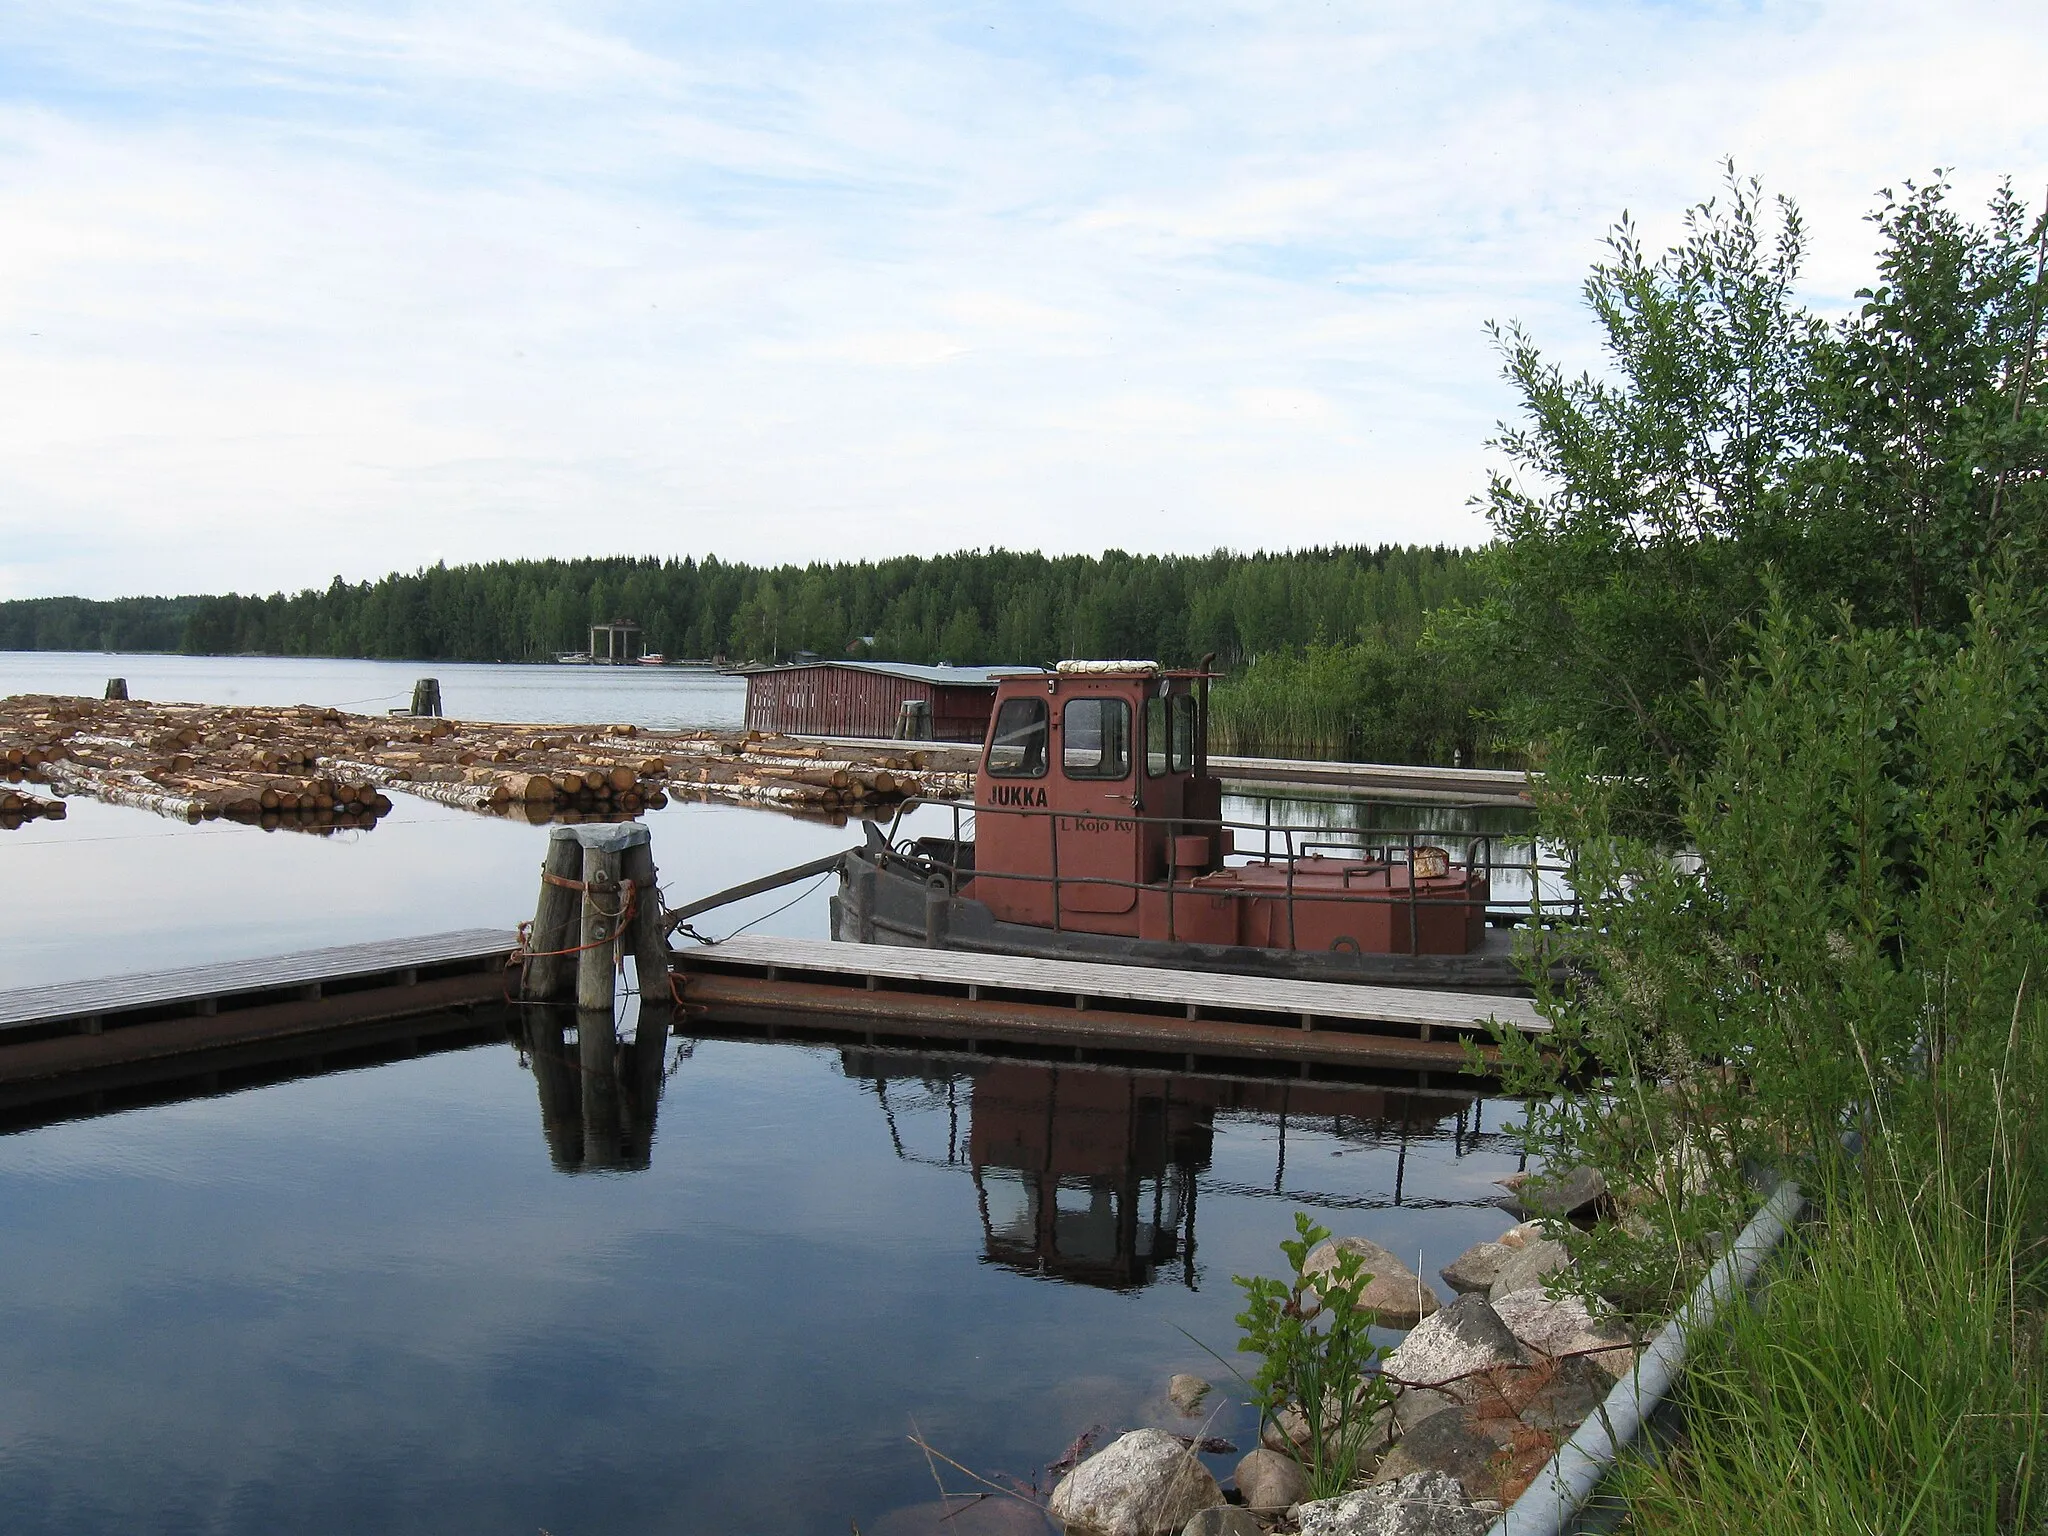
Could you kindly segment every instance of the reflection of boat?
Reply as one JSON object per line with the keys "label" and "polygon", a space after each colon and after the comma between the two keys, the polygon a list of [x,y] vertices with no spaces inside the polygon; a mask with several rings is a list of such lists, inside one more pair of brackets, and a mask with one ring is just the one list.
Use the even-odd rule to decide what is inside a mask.
{"label": "reflection of boat", "polygon": [[[881,1105],[898,1157],[966,1169],[975,1184],[987,1262],[1027,1275],[1121,1290],[1138,1289],[1167,1273],[1194,1287],[1198,1187],[1310,1206],[1345,1209],[1492,1203],[1407,1199],[1403,1189],[1409,1138],[1448,1135],[1458,1154],[1499,1140],[1478,1128],[1480,1101],[1460,1095],[1317,1087],[1252,1080],[848,1049],[840,1057],[846,1076],[869,1083]],[[1361,1145],[1391,1144],[1398,1149],[1392,1198],[1335,1194],[1288,1185],[1286,1163],[1289,1120]],[[1255,1119],[1277,1130],[1271,1187],[1220,1183],[1208,1177],[1217,1115]],[[944,1151],[920,1152],[912,1121],[926,1113],[945,1116]],[[967,1126],[960,1133],[963,1088]]]}
{"label": "reflection of boat", "polygon": [[843,939],[1302,979],[1521,991],[1507,925],[1515,913],[1489,914],[1493,872],[1490,839],[1474,839],[1461,862],[1424,833],[1333,834],[1327,829],[1230,822],[1222,813],[1222,782],[1207,771],[1207,672],[1163,670],[1149,662],[1066,663],[1057,672],[1004,675],[978,763],[973,801],[955,806],[955,836],[911,838],[893,846],[877,831],[843,865],[833,933]]}

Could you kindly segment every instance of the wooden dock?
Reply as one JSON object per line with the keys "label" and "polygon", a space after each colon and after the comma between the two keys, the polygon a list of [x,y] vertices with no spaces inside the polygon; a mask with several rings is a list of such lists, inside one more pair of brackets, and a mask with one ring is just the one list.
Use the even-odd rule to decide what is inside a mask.
{"label": "wooden dock", "polygon": [[759,936],[742,936],[678,953],[676,967],[683,1001],[709,1021],[857,1033],[869,1044],[884,1039],[998,1040],[1068,1053],[1073,1060],[1151,1057],[1193,1069],[1200,1062],[1255,1060],[1292,1071],[1315,1065],[1455,1074],[1465,1068],[1468,1041],[1486,1041],[1493,1021],[1534,1036],[1550,1029],[1528,1000],[1472,994],[1169,971],[1145,967]]}
{"label": "wooden dock", "polygon": [[[1466,768],[1211,755],[1206,759],[1211,772],[1231,785],[1255,785],[1271,789],[1346,790],[1394,800],[1465,805],[1528,806],[1532,775],[1520,770]],[[934,769],[959,774],[974,774],[982,748],[973,743],[923,741],[896,745],[914,748]],[[799,738],[826,746],[874,748],[879,743],[863,738],[807,736]]]}
{"label": "wooden dock", "polygon": [[123,1081],[183,1061],[306,1048],[327,1036],[385,1026],[438,1015],[449,1028],[464,1022],[470,1009],[502,1001],[506,959],[516,940],[510,930],[468,930],[416,938],[322,949],[290,955],[0,992],[0,1107],[46,1096],[57,1080]]}

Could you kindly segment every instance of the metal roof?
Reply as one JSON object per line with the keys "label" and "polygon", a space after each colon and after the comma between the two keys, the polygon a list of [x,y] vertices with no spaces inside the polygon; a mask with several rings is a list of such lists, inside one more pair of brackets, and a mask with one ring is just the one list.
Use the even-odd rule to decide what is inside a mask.
{"label": "metal roof", "polygon": [[927,666],[914,664],[821,658],[817,661],[742,669],[748,677],[822,668],[845,668],[935,685],[994,687],[998,677],[1040,673],[1044,669],[1013,666]]}

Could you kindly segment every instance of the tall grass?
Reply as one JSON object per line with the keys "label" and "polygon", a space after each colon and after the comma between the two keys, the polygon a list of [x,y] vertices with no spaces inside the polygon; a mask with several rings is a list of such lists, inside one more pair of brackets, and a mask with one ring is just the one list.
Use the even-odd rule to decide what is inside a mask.
{"label": "tall grass", "polygon": [[1898,1156],[1898,1138],[1883,1133],[1872,1143],[1863,1175],[1846,1174],[1823,1196],[1823,1219],[1766,1280],[1755,1310],[1737,1310],[1727,1331],[1701,1341],[1681,1389],[1688,1427],[1680,1446],[1660,1459],[1626,1468],[1620,1483],[1635,1530],[1685,1536],[1859,1536],[1895,1532],[1990,1533],[2040,1530],[2048,1507],[2041,1463],[2048,1398],[2040,1236],[2026,1221],[2040,1175],[2017,1154],[2025,1142],[2008,1114],[1991,1164],[1963,1178],[1937,1160]]}

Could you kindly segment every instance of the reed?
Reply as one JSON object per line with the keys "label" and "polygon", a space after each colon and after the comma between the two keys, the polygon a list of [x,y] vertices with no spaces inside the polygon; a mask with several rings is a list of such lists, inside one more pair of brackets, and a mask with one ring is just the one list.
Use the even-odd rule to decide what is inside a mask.
{"label": "reed", "polygon": [[1414,643],[1371,639],[1353,644],[1312,644],[1302,650],[1267,651],[1215,686],[1211,706],[1211,745],[1216,752],[1241,755],[1468,766],[1497,758],[1486,725],[1484,688],[1460,672],[1457,661]]}

